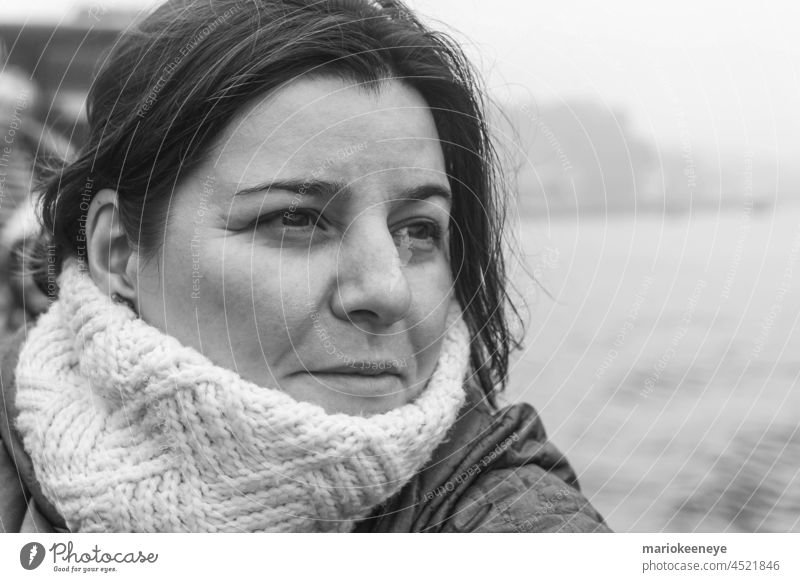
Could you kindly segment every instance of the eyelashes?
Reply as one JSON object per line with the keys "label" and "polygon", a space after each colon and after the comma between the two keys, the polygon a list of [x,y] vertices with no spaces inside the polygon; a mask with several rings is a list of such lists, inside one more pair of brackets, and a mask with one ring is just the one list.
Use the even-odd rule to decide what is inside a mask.
{"label": "eyelashes", "polygon": [[396,244],[401,249],[416,250],[432,250],[440,245],[443,235],[443,229],[438,223],[430,221],[423,221],[400,227],[392,234]]}
{"label": "eyelashes", "polygon": [[[278,214],[277,218],[281,220],[281,224],[284,228],[295,227],[299,228],[316,226],[317,222],[319,221],[320,215],[313,210],[305,209],[295,210],[285,209]],[[305,225],[300,223],[304,217],[308,220],[309,224]]]}

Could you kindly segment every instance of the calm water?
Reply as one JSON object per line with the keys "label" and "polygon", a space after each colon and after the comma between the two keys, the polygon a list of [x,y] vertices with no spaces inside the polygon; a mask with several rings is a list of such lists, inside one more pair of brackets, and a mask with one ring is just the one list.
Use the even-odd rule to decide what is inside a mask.
{"label": "calm water", "polygon": [[529,301],[526,352],[517,355],[507,401],[530,401],[540,412],[550,435],[576,468],[584,491],[617,531],[800,531],[800,223],[800,206],[755,214],[737,210],[677,217],[639,216],[572,218],[522,222],[518,234],[528,264],[555,300],[548,297],[519,272],[515,276],[520,291]]}

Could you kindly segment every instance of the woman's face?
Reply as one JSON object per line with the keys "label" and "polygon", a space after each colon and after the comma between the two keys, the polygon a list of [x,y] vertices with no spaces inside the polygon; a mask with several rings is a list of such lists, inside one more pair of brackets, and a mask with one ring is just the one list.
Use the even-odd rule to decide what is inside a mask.
{"label": "woman's face", "polygon": [[450,190],[435,124],[423,97],[404,84],[387,80],[376,94],[334,78],[296,81],[254,105],[230,126],[202,166],[175,191],[161,255],[139,266],[137,286],[139,312],[145,320],[258,385],[277,387],[299,400],[320,404],[326,411],[368,415],[387,411],[415,399],[430,378],[439,354],[452,287],[448,253]]}

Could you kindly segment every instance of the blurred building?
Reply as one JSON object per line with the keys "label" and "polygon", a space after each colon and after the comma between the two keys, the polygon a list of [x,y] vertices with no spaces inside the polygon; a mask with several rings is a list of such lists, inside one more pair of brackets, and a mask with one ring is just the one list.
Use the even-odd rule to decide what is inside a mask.
{"label": "blurred building", "polygon": [[[532,99],[504,104],[491,120],[502,150],[509,152],[507,164],[512,173],[511,186],[517,195],[518,208],[527,215],[651,212],[673,214],[683,214],[704,209],[745,208],[764,210],[776,203],[779,191],[777,160],[745,152],[741,154],[718,153],[694,149],[689,135],[681,146],[660,144],[637,133],[627,111],[590,100],[574,100],[555,103],[538,103]],[[795,193],[800,181],[784,170],[780,177],[784,192]]]}
{"label": "blurred building", "polygon": [[31,272],[21,268],[39,235],[40,228],[35,209],[35,198],[31,195],[37,188],[36,160],[51,156],[68,160],[86,140],[86,97],[96,69],[104,54],[113,44],[121,31],[133,22],[135,14],[110,11],[99,4],[76,12],[72,18],[49,22],[0,23],[0,161],[0,337],[24,324],[27,312],[36,313],[46,308],[46,298],[34,286]]}
{"label": "blurred building", "polygon": [[136,19],[137,12],[112,10],[98,4],[80,9],[69,19],[49,22],[10,22],[0,23],[0,56],[6,68],[16,68],[26,72],[41,91],[40,116],[43,122],[69,138],[73,146],[79,146],[85,136],[85,100],[93,75],[105,52],[112,46],[119,34]]}

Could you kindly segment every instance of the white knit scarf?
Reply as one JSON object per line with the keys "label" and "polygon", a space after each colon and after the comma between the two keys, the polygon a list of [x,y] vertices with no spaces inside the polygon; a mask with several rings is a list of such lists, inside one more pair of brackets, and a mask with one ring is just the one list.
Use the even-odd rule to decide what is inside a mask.
{"label": "white knit scarf", "polygon": [[297,401],[281,391],[254,385],[138,318],[134,312],[104,295],[76,262],[68,262],[59,279],[60,296],[30,331],[16,367],[18,428],[44,494],[65,519],[72,532],[136,531],[161,532],[350,531],[370,510],[398,491],[426,462],[454,422],[466,396],[462,384],[468,365],[469,337],[460,312],[453,303],[437,366],[424,391],[415,401],[385,413],[368,417],[328,414],[317,405]]}

